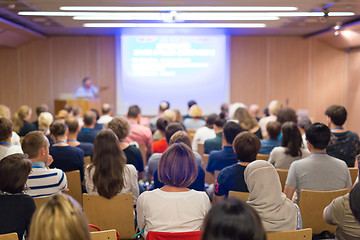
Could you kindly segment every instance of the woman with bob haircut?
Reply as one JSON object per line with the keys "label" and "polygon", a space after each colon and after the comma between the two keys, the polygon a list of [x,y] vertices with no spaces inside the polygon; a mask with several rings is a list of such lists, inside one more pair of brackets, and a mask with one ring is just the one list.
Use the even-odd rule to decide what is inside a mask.
{"label": "woman with bob haircut", "polygon": [[289,169],[291,164],[295,161],[307,157],[311,155],[308,149],[304,148],[303,143],[302,137],[298,127],[296,123],[292,122],[285,122],[282,126],[282,132],[283,136],[281,142],[281,147],[276,147],[271,151],[270,156],[268,161],[272,164],[278,169]]}
{"label": "woman with bob haircut", "polygon": [[237,199],[231,198],[214,205],[205,218],[202,228],[203,231],[202,240],[266,240],[266,234],[259,217],[255,210],[247,204]]}
{"label": "woman with bob haircut", "polygon": [[98,194],[108,199],[109,199],[119,193],[132,193],[135,206],[139,193],[138,177],[137,172],[134,166],[130,164],[126,164],[126,156],[119,146],[118,139],[114,132],[110,129],[103,129],[96,135],[94,143],[94,148],[93,163],[88,166],[85,171],[86,189],[89,194]]}
{"label": "woman with bob haircut", "polygon": [[25,154],[18,153],[7,156],[0,161],[0,211],[1,215],[0,220],[0,234],[16,232],[18,236],[19,240],[23,239],[23,235],[26,239],[26,233],[28,233],[31,218],[36,208],[34,201],[31,196],[24,194],[25,186],[27,180],[32,168],[32,163]]}
{"label": "woman with bob haircut", "polygon": [[31,223],[29,240],[89,240],[91,239],[87,221],[85,216],[82,211],[80,205],[70,197],[64,194],[58,194],[53,196],[44,203],[41,206],[35,213]]}
{"label": "woman with bob haircut", "polygon": [[163,153],[159,162],[158,174],[159,180],[166,185],[150,192],[145,192],[140,195],[137,204],[137,219],[139,228],[144,230],[144,239],[149,231],[168,232],[180,232],[199,231],[205,216],[210,207],[210,201],[205,192],[200,192],[191,190],[187,187],[194,182],[197,176],[198,171],[198,167],[195,161],[195,157],[191,149],[185,143],[174,143]]}

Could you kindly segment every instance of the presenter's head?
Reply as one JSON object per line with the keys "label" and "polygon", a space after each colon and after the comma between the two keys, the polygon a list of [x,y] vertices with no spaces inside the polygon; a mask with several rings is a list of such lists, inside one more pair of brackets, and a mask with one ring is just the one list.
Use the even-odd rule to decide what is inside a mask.
{"label": "presenter's head", "polygon": [[93,84],[93,79],[90,77],[85,77],[82,82],[83,87],[88,88],[90,88]]}

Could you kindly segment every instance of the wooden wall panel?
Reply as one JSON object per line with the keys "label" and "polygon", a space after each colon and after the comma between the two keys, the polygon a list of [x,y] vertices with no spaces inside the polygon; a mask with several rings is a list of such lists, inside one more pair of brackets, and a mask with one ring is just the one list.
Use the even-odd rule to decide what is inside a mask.
{"label": "wooden wall panel", "polygon": [[347,122],[347,126],[350,130],[355,131],[360,134],[360,109],[359,111],[360,98],[360,51],[358,51],[349,53],[348,62],[348,75],[347,104],[348,118]]}

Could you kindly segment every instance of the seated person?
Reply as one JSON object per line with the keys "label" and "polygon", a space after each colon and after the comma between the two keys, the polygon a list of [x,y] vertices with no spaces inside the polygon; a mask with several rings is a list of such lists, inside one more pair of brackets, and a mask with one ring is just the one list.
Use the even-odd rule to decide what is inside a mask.
{"label": "seated person", "polygon": [[26,183],[27,186],[26,193],[33,197],[33,198],[50,196],[58,193],[65,190],[67,187],[67,180],[66,176],[62,170],[58,169],[50,169],[49,166],[53,161],[52,157],[49,154],[49,145],[50,145],[48,140],[41,131],[34,131],[27,134],[24,138],[22,142],[22,148],[25,154],[27,154],[29,158],[32,162],[32,170],[30,174]]}
{"label": "seated person", "polygon": [[46,104],[42,104],[38,106],[37,106],[35,110],[36,110],[37,120],[32,123],[35,127],[38,130],[42,130],[39,127],[39,118],[41,113],[45,112],[49,112],[48,107]]}
{"label": "seated person", "polygon": [[235,115],[234,115],[236,119],[240,125],[244,130],[249,131],[253,133],[261,139],[262,139],[262,135],[261,130],[259,126],[258,122],[255,117],[251,115],[247,109],[242,107],[240,107],[235,111]]}
{"label": "seated person", "polygon": [[216,136],[213,125],[218,116],[217,114],[210,114],[210,115],[206,117],[206,125],[196,130],[196,131],[193,138],[192,144],[192,148],[194,151],[198,151],[197,150],[198,143],[203,143],[206,141],[204,140],[215,138]]}
{"label": "seated person", "polygon": [[165,132],[166,127],[170,122],[168,118],[164,117],[159,117],[156,123],[156,125],[157,129],[160,133],[162,137],[160,140],[154,141],[152,145],[152,149],[153,153],[162,153],[166,150],[168,146],[166,141]]}
{"label": "seated person", "polygon": [[[233,191],[248,192],[248,189],[244,179],[244,172],[247,165],[251,162],[255,160],[261,145],[259,138],[255,134],[245,131],[237,135],[233,143],[233,147],[237,157],[238,163],[225,168],[220,172],[215,182],[215,195],[214,200],[216,202],[224,198],[228,196],[229,191]],[[224,195],[225,197],[220,197]]]}
{"label": "seated person", "polygon": [[[10,110],[7,106],[0,104],[0,118],[5,118],[11,121],[11,114]],[[20,139],[19,135],[14,131],[12,132],[11,143],[13,145],[17,145],[21,146]]]}
{"label": "seated person", "polygon": [[32,111],[30,107],[26,105],[22,105],[15,114],[13,119],[14,125],[14,131],[19,134],[20,138],[21,137],[25,136],[29,132],[37,130],[35,126],[31,123],[29,121],[31,118]]}
{"label": "seated person", "polygon": [[50,126],[50,134],[55,143],[49,148],[50,154],[54,160],[50,167],[55,168],[62,169],[64,172],[78,170],[80,171],[81,182],[84,178],[84,152],[79,148],[70,146],[67,142],[68,129],[65,123],[59,120],[55,120]]}
{"label": "seated person", "polygon": [[113,118],[113,114],[111,105],[107,103],[105,103],[104,105],[103,103],[101,110],[102,110],[102,114],[98,120],[97,121],[98,124],[106,124],[112,120]]}
{"label": "seated person", "polygon": [[[196,180],[187,188],[192,189],[193,189],[197,191],[204,191],[205,178],[205,174],[204,170],[200,167],[198,167],[198,174]],[[183,131],[179,131],[175,133],[174,133],[171,138],[169,143],[169,147],[170,146],[175,143],[179,143],[181,142],[187,145],[191,150],[191,145],[190,140],[186,133]],[[164,186],[164,183],[160,182],[158,179],[158,171],[156,170],[154,174],[154,188],[160,188]]]}
{"label": "seated person", "polygon": [[13,123],[9,120],[5,118],[0,118],[0,160],[9,155],[16,153],[23,153],[23,152],[20,146],[16,145],[12,145],[11,141],[13,129]]}
{"label": "seated person", "polygon": [[144,230],[144,239],[149,231],[170,232],[178,232],[199,231],[203,222],[204,217],[210,208],[210,200],[206,193],[188,189],[188,187],[195,181],[198,172],[194,154],[190,148],[183,143],[173,143],[162,155],[159,164],[159,180],[165,184],[162,188],[151,191],[143,192],[140,196],[137,202],[137,220],[139,229]]}
{"label": "seated person", "polygon": [[190,118],[188,118],[184,119],[183,123],[186,129],[189,130],[196,130],[205,125],[206,123],[203,119],[203,113],[201,109],[198,105],[193,105],[189,110],[189,112]]}
{"label": "seated person", "polygon": [[19,240],[25,239],[29,229],[31,219],[36,207],[34,201],[31,196],[24,194],[25,186],[26,182],[31,170],[31,161],[23,154],[16,153],[5,157],[0,163],[0,210],[1,214],[0,221],[0,234],[4,234],[16,232]]}
{"label": "seated person", "polygon": [[77,139],[80,142],[88,142],[93,144],[94,142],[95,137],[99,130],[97,129],[95,129],[96,119],[96,113],[91,110],[89,110],[85,112],[83,121],[84,123],[84,125],[81,130],[78,134]]}
{"label": "seated person", "polygon": [[222,136],[223,128],[226,122],[225,115],[226,114],[221,113],[217,119],[215,121],[213,127],[215,134],[215,138],[208,139],[204,141],[204,154],[209,154],[211,151],[216,150],[221,150],[222,148]]}
{"label": "seated person", "polygon": [[269,138],[265,140],[261,140],[261,147],[259,153],[262,154],[269,155],[274,148],[280,146],[281,146],[281,140],[279,140],[279,138],[281,131],[281,125],[279,122],[275,121],[272,121],[268,123],[266,127],[267,129],[267,133],[269,137]]}
{"label": "seated person", "polygon": [[43,132],[44,132],[45,135],[49,135],[50,133],[49,129],[50,125],[53,121],[53,117],[51,113],[47,112],[43,112],[39,115],[37,123],[38,125],[37,129]]}
{"label": "seated person", "polygon": [[78,119],[75,117],[70,117],[65,120],[65,124],[67,125],[68,129],[67,142],[70,146],[77,147],[83,150],[85,158],[86,156],[90,156],[92,159],[93,153],[93,144],[89,142],[80,142],[77,140],[77,136],[80,131],[81,128],[80,127]]}
{"label": "seated person", "polygon": [[222,137],[223,144],[223,149],[218,151],[216,150],[212,151],[209,156],[208,163],[206,167],[207,171],[213,174],[216,170],[220,171],[224,168],[232,165],[237,163],[238,162],[237,157],[233,149],[233,142],[236,136],[243,131],[242,127],[237,123],[230,121],[224,125]]}

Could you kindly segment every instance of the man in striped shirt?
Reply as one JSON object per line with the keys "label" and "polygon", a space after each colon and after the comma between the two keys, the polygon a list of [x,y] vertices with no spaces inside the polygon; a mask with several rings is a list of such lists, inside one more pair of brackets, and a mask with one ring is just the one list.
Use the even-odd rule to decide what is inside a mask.
{"label": "man in striped shirt", "polygon": [[66,176],[62,170],[58,169],[50,169],[49,166],[53,160],[49,152],[49,141],[41,131],[34,131],[27,134],[24,138],[22,142],[22,148],[25,154],[27,154],[32,162],[32,171],[30,174],[26,184],[28,188],[25,192],[34,198],[44,197],[56,194],[66,189],[67,187],[67,180]]}

